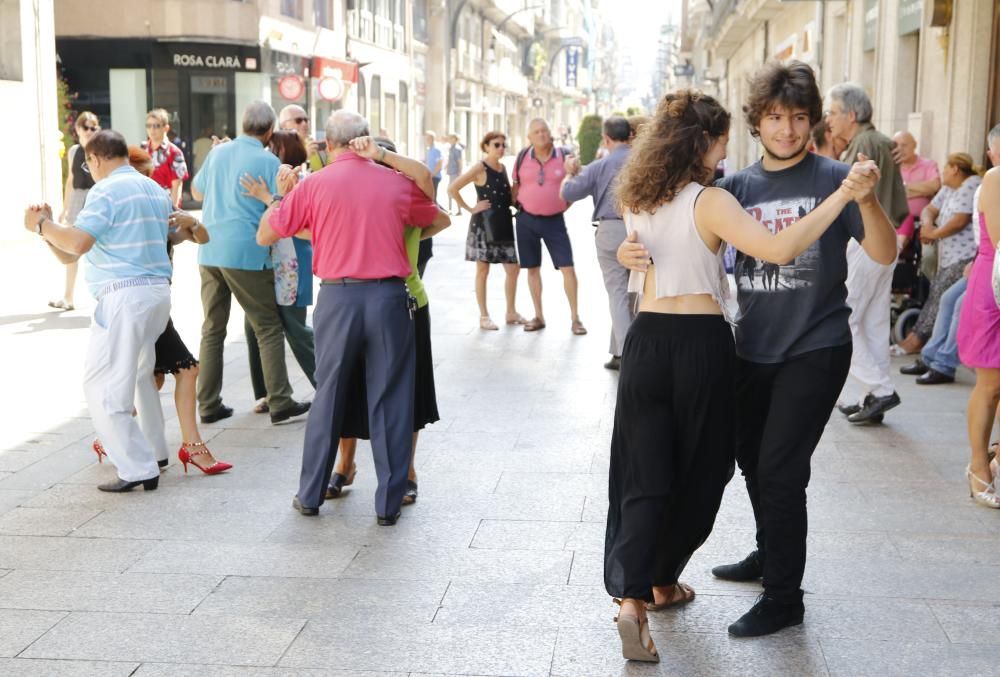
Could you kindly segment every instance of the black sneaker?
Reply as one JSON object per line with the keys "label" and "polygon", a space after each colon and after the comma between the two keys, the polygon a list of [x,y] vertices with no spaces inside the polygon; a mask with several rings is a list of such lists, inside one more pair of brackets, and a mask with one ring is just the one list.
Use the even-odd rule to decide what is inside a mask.
{"label": "black sneaker", "polygon": [[270,413],[270,419],[272,424],[281,423],[291,418],[299,416],[308,412],[311,406],[311,402],[298,402],[289,407],[280,411]]}
{"label": "black sneaker", "polygon": [[308,507],[303,505],[297,495],[293,498],[292,507],[304,516],[318,516],[318,507]]}
{"label": "black sneaker", "polygon": [[762,578],[763,572],[763,568],[760,556],[759,551],[755,550],[748,555],[745,559],[738,563],[718,566],[712,569],[712,574],[716,577],[725,580],[740,582],[745,582],[758,580]]}
{"label": "black sneaker", "polygon": [[782,602],[762,594],[752,608],[728,628],[729,634],[736,637],[755,637],[772,634],[784,628],[801,624],[804,617],[804,606],[802,602]]}
{"label": "black sneaker", "polygon": [[899,372],[904,375],[910,375],[919,376],[927,372],[929,368],[921,359],[917,359],[911,364],[900,367]]}
{"label": "black sneaker", "polygon": [[899,396],[895,391],[889,395],[880,397],[869,394],[865,399],[863,406],[860,411],[848,416],[848,421],[854,424],[881,423],[884,417],[885,412],[899,405],[901,401]]}
{"label": "black sneaker", "polygon": [[230,417],[233,415],[233,408],[222,405],[220,409],[213,413],[201,416],[200,419],[202,423],[207,424],[213,423]]}

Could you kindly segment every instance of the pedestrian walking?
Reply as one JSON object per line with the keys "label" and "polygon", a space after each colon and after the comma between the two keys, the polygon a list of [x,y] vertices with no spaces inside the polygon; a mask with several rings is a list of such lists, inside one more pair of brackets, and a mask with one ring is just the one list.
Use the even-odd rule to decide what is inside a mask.
{"label": "pedestrian walking", "polygon": [[[88,142],[101,129],[97,115],[85,110],[77,116],[73,126],[78,143],[71,146],[67,152],[67,177],[65,183],[63,209],[57,221],[71,226],[75,224],[76,217],[83,208],[88,193],[95,183],[85,159],[85,149]],[[48,302],[49,307],[69,311],[74,309],[75,286],[79,265],[75,259],[73,262],[65,264],[65,283],[62,298]]]}
{"label": "pedestrian walking", "polygon": [[[452,205],[455,200],[451,195],[450,187],[459,177],[462,173],[462,162],[465,146],[459,142],[459,137],[454,133],[450,133],[448,137],[449,144],[447,162],[447,172],[449,179],[449,213],[452,213]],[[461,215],[461,207],[456,204],[458,210],[452,215]]]}
{"label": "pedestrian walking", "polygon": [[[415,349],[415,363],[412,446],[407,480],[402,505],[409,505],[416,502],[419,490],[415,468],[415,456],[420,430],[439,420],[434,379],[429,300],[417,269],[420,240],[426,230],[408,225],[404,230],[404,240],[411,271],[405,282],[408,293],[416,302],[416,309],[413,314]],[[341,434],[340,451],[337,457],[333,475],[327,488],[325,499],[335,499],[341,497],[344,487],[353,483],[357,472],[355,458],[358,439],[371,439],[367,407],[368,398],[365,377],[365,364],[362,358],[356,362],[351,372],[346,411]],[[419,161],[404,157],[396,157],[396,170],[414,181],[430,198],[431,188],[429,171]],[[397,153],[395,145],[390,139],[362,137],[351,141],[350,148],[363,156],[376,158],[376,147],[384,148],[387,152]]]}
{"label": "pedestrian walking", "polygon": [[[465,259],[476,263],[475,293],[480,314],[479,325],[481,330],[498,330],[490,316],[486,296],[490,265],[502,264],[506,273],[505,288],[506,308],[505,319],[506,325],[523,325],[527,321],[516,311],[516,292],[519,269],[511,211],[513,203],[511,188],[502,159],[506,152],[507,138],[502,132],[490,131],[483,138],[479,147],[485,155],[484,159],[472,167],[463,175],[451,182],[448,189],[449,197],[459,205],[459,211],[465,208],[471,215],[466,243]],[[469,183],[474,183],[478,201],[472,208],[467,205],[461,195],[460,190]]]}
{"label": "pedestrian walking", "polygon": [[[372,442],[378,484],[375,499],[378,522],[383,525],[395,525],[405,490],[412,443],[414,376],[414,332],[404,280],[412,271],[404,249],[403,230],[406,225],[443,228],[451,221],[411,180],[358,154],[349,147],[350,140],[369,135],[367,122],[357,113],[341,110],[332,114],[325,129],[330,161],[328,168],[295,187],[280,203],[272,204],[261,217],[257,240],[262,246],[310,229],[314,245],[316,274],[323,280],[314,316],[317,357],[317,386],[313,409],[306,426],[301,477],[293,507],[304,515],[316,515],[325,497],[343,427],[350,369],[360,355],[364,357]],[[380,148],[376,158],[394,168],[397,155]]]}
{"label": "pedestrian walking", "polygon": [[612,327],[609,349],[612,358],[603,366],[614,371],[620,368],[621,354],[626,334],[634,316],[628,293],[628,272],[617,260],[617,249],[626,234],[614,189],[614,183],[630,152],[631,128],[627,118],[612,115],[604,121],[602,144],[608,153],[602,159],[596,160],[582,169],[577,157],[568,157],[565,162],[566,177],[563,182],[560,195],[566,202],[575,202],[591,196],[595,204],[590,221],[595,225],[595,241],[598,259],[608,296]]}
{"label": "pedestrian walking", "polygon": [[[300,237],[282,238],[270,248],[271,261],[275,276],[276,301],[285,337],[301,369],[315,389],[315,347],[313,330],[307,323],[307,310],[313,301],[312,243]],[[296,181],[303,179],[302,169],[307,161],[307,151],[297,130],[281,129],[273,133],[268,146],[282,164],[297,169]],[[244,329],[247,340],[251,382],[256,402],[254,409],[255,413],[268,413],[267,393],[259,345],[251,322],[245,317]],[[264,180],[247,174],[239,180],[246,194],[255,198],[267,207],[275,198]]]}
{"label": "pedestrian walking", "polygon": [[[754,581],[763,578],[764,593],[750,610],[728,628],[734,636],[761,636],[801,622],[804,616],[801,583],[805,568],[807,523],[806,496],[812,456],[845,381],[851,357],[850,311],[846,303],[847,241],[858,238],[872,259],[888,266],[895,258],[895,230],[873,193],[848,206],[813,246],[776,269],[777,285],[756,285],[746,276],[736,275],[739,311],[736,320],[736,458],[745,479],[757,526],[757,548],[740,563],[713,568],[713,575],[727,580]],[[758,162],[717,182],[751,214],[773,232],[781,231],[819,206],[839,189],[850,167],[808,152],[809,130],[822,119],[822,100],[812,69],[802,62],[765,64],[750,81],[744,115],[749,131],[762,145],[764,157]],[[735,270],[756,270],[754,257],[738,251]],[[628,242],[619,251],[620,261],[628,263]]]}
{"label": "pedestrian walking", "polygon": [[[858,241],[854,238],[847,244],[848,276],[846,282],[853,350],[848,377],[837,408],[854,424],[881,423],[887,411],[899,405],[901,400],[892,383],[889,347],[886,337],[891,331],[890,310],[894,264],[883,265],[873,261]],[[894,142],[876,130],[871,121],[873,107],[862,86],[852,83],[842,83],[831,88],[826,97],[828,109],[824,117],[830,127],[832,137],[847,144],[840,160],[853,163],[861,154],[877,163],[881,176],[875,195],[897,229],[909,214],[906,193],[893,153]]]}
{"label": "pedestrian walking", "polygon": [[249,319],[259,344],[271,422],[279,423],[308,412],[309,403],[294,401],[285,363],[284,332],[274,292],[274,272],[268,247],[258,245],[255,238],[258,221],[265,208],[259,201],[244,194],[240,179],[246,174],[264,179],[273,196],[286,191],[287,185],[279,191],[276,178],[281,161],[265,147],[272,135],[276,116],[269,104],[257,100],[247,106],[242,119],[243,134],[233,141],[219,145],[209,155],[191,187],[196,199],[203,199],[204,220],[212,236],[212,240],[198,249],[204,319],[200,351],[201,373],[198,385],[198,402],[202,422],[210,423],[232,416],[233,410],[222,403],[223,353],[231,303],[234,296]]}
{"label": "pedestrian walking", "polygon": [[[167,326],[169,315],[171,266],[167,253],[167,224],[172,208],[169,198],[156,183],[129,166],[127,145],[122,134],[108,129],[93,135],[83,153],[95,183],[72,227],[53,222],[49,205],[34,205],[25,210],[24,227],[40,235],[63,264],[85,255],[87,286],[97,302],[92,321],[84,374],[84,387],[92,422],[108,456],[117,469],[117,479],[97,486],[104,492],[126,492],[141,485],[146,490],[157,489],[160,472],[154,449],[165,448],[163,415],[154,385],[155,341]],[[143,428],[131,416],[138,395],[143,407],[138,411]]]}
{"label": "pedestrian walking", "polygon": [[617,622],[624,658],[643,661],[660,660],[649,633],[646,612],[692,601],[695,590],[677,580],[693,553],[708,537],[733,467],[736,352],[726,304],[730,291],[722,260],[726,241],[747,255],[773,262],[790,261],[810,248],[833,225],[852,198],[864,198],[877,177],[877,169],[869,162],[836,174],[842,181],[815,210],[776,232],[758,224],[728,192],[709,186],[718,163],[725,157],[731,117],[711,96],[684,89],[664,97],[647,133],[641,134],[621,173],[618,195],[630,241],[642,243],[641,255],[628,287],[641,295],[640,310],[625,341],[612,441],[604,573],[606,590],[621,601]]}
{"label": "pedestrian walking", "polygon": [[189,176],[186,160],[183,151],[168,138],[170,115],[163,107],[148,111],[145,125],[147,138],[141,145],[142,150],[150,154],[154,167],[152,179],[169,193],[172,205],[179,209],[181,205],[183,183]]}
{"label": "pedestrian walking", "polygon": [[976,384],[970,396],[967,410],[968,428],[971,456],[966,472],[970,494],[977,503],[992,508],[1000,508],[1000,494],[997,490],[1000,461],[990,460],[988,453],[990,439],[1000,402],[1000,310],[995,296],[993,276],[996,247],[1000,239],[1000,124],[991,130],[988,137],[989,157],[994,166],[985,176],[979,200],[980,213],[977,225],[980,231],[979,249],[972,267],[965,299],[962,305],[958,329],[958,349],[962,362],[976,372]]}
{"label": "pedestrian walking", "polygon": [[518,153],[513,173],[512,198],[518,209],[516,220],[516,239],[521,268],[526,269],[535,316],[523,326],[525,331],[532,332],[544,329],[546,325],[542,307],[541,249],[543,240],[553,264],[563,274],[564,288],[571,312],[571,331],[578,336],[588,333],[578,315],[578,283],[573,262],[572,249],[563,214],[569,206],[559,195],[565,171],[566,152],[555,147],[549,126],[544,120],[537,118],[529,123],[528,134],[531,145]]}

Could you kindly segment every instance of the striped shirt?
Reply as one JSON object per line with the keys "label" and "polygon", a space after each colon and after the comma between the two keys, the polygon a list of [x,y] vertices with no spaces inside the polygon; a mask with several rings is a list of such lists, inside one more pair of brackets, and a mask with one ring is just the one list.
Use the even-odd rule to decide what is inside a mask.
{"label": "striped shirt", "polygon": [[85,204],[74,225],[94,237],[96,242],[84,257],[88,264],[85,276],[89,290],[95,297],[106,284],[119,280],[140,277],[157,277],[170,278],[173,269],[167,254],[167,220],[172,210],[169,197],[156,182],[143,176],[130,166],[126,165],[116,169],[89,191]]}

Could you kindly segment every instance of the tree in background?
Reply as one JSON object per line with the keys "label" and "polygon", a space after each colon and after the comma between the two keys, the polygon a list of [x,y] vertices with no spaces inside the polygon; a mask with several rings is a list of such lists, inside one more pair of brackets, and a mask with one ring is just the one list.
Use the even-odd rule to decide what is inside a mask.
{"label": "tree in background", "polygon": [[581,164],[586,165],[593,161],[600,145],[603,131],[602,128],[603,121],[601,116],[592,114],[584,117],[581,123],[577,136],[577,140],[579,145],[580,159]]}
{"label": "tree in background", "polygon": [[60,157],[62,161],[62,174],[64,183],[68,174],[68,168],[66,160],[66,152],[76,141],[74,134],[74,125],[77,113],[73,110],[73,105],[78,96],[77,92],[72,91],[62,72],[57,72],[57,98],[58,128],[62,134],[62,146],[60,150]]}
{"label": "tree in background", "polygon": [[629,106],[625,114],[625,118],[626,117],[640,116],[645,114],[642,108],[637,106]]}

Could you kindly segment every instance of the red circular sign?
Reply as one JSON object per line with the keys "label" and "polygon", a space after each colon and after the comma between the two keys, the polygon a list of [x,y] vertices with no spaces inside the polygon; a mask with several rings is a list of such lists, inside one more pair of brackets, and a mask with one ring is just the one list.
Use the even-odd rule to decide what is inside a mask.
{"label": "red circular sign", "polygon": [[278,82],[278,90],[281,96],[287,100],[296,100],[302,97],[306,88],[303,80],[300,76],[294,75],[287,75],[280,78]]}

